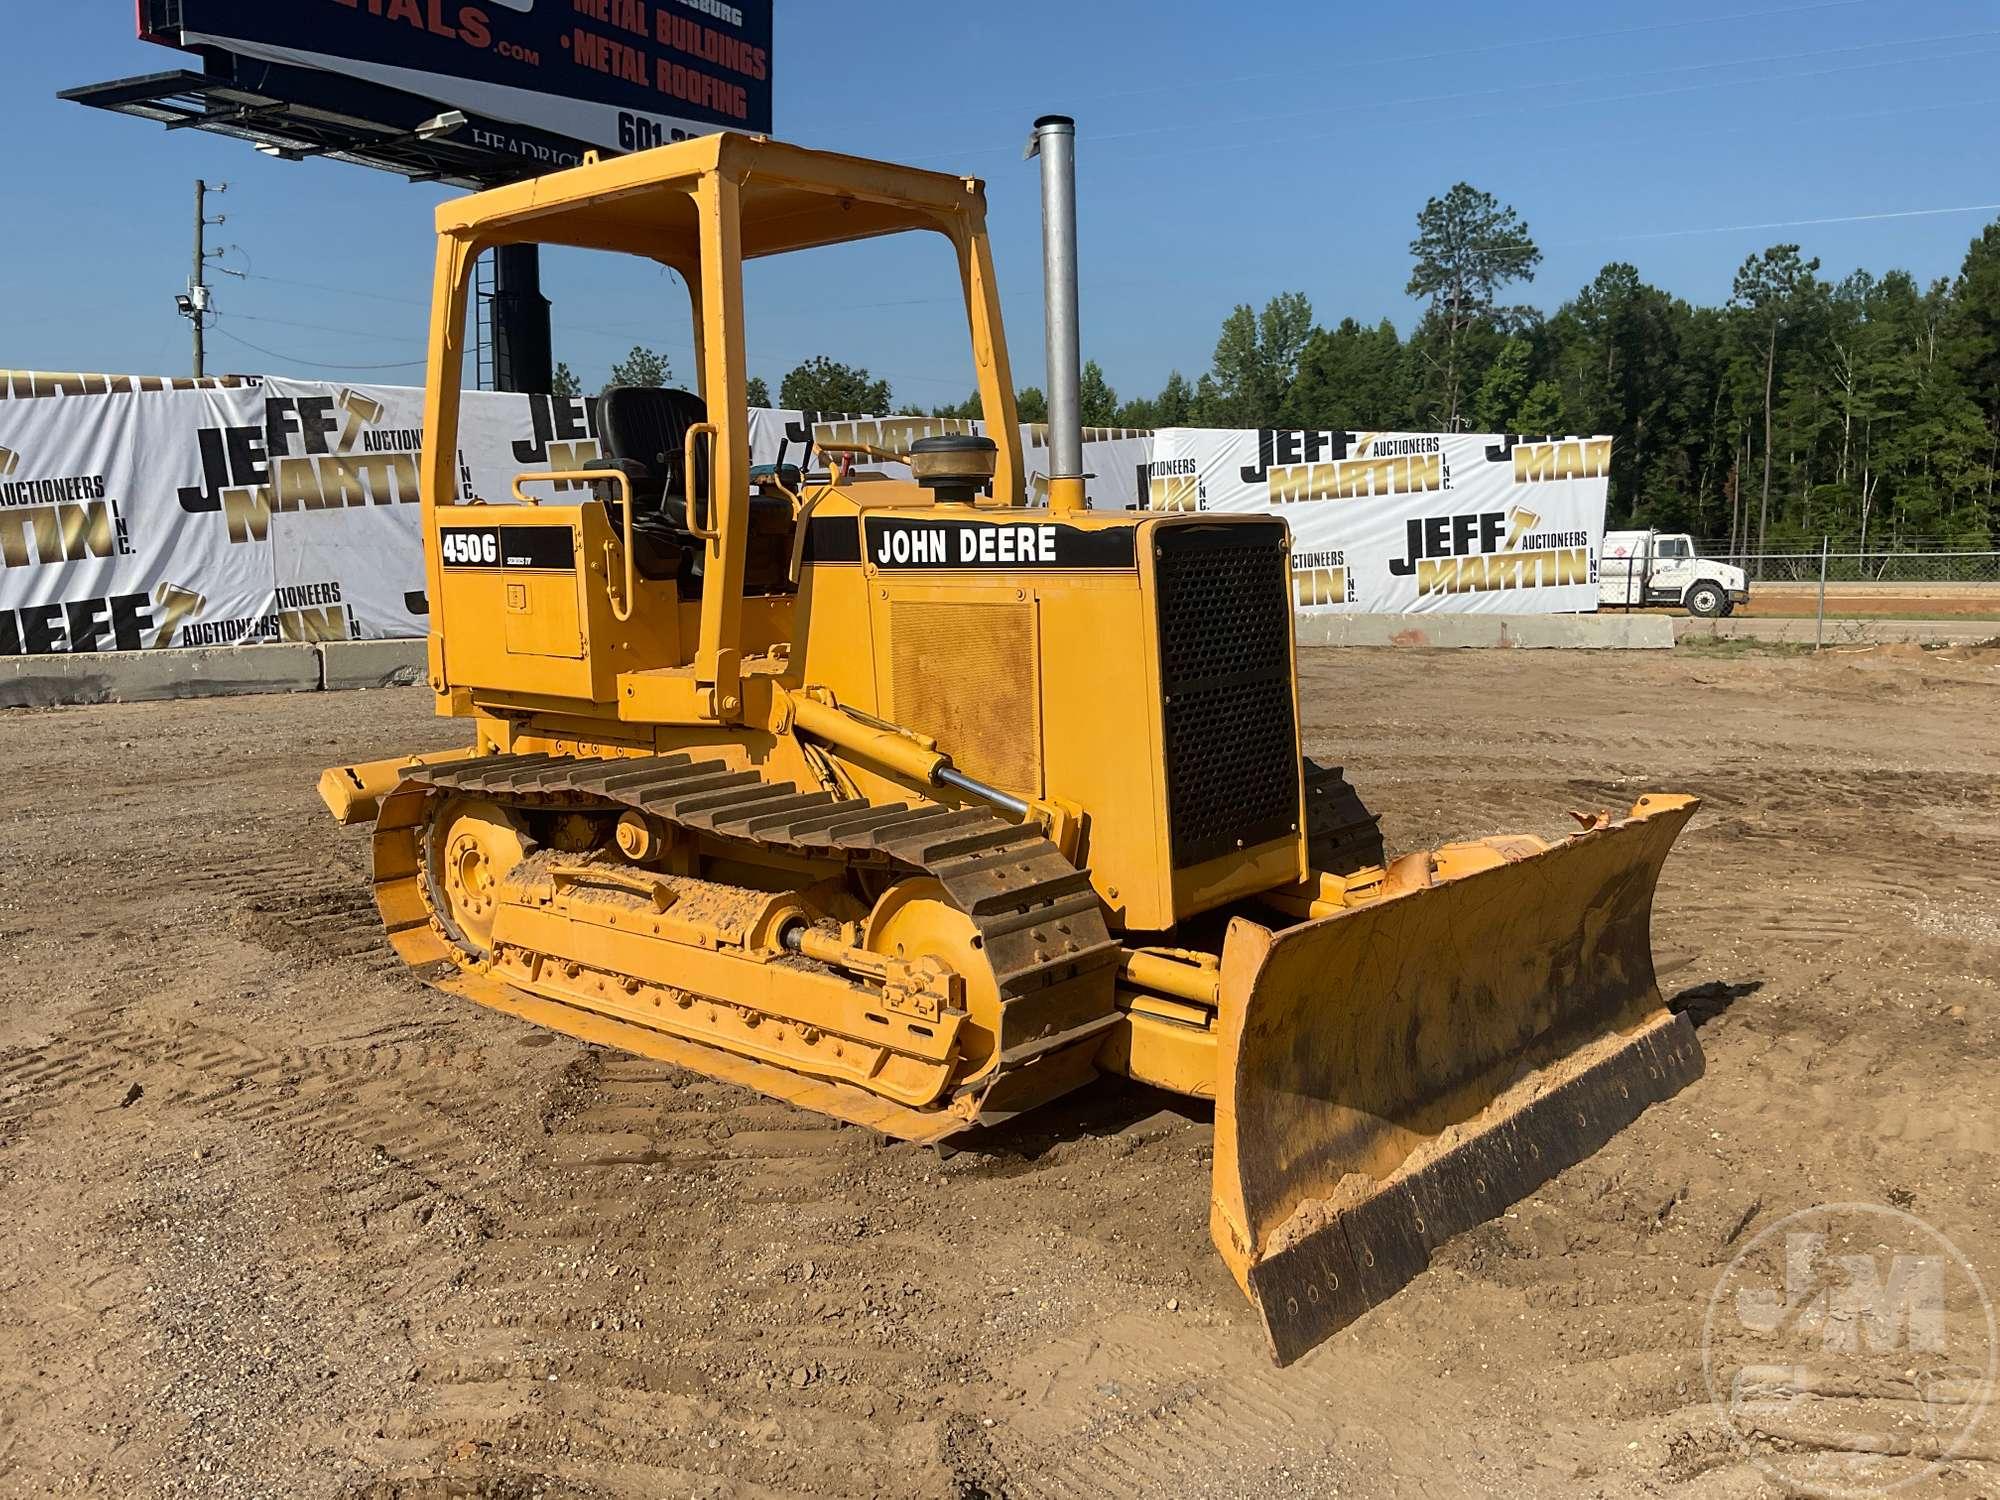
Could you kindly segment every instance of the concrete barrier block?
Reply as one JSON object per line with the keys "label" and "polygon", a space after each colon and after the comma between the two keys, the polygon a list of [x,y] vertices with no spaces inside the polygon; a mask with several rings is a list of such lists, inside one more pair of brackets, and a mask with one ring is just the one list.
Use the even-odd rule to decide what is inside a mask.
{"label": "concrete barrier block", "polygon": [[276,644],[225,648],[186,648],[110,653],[80,653],[0,658],[0,707],[33,707],[265,693],[318,691],[322,682],[319,650],[311,644]]}
{"label": "concrete barrier block", "polygon": [[318,649],[323,662],[322,686],[329,691],[422,685],[427,673],[427,643],[424,639],[334,642],[323,643]]}
{"label": "concrete barrier block", "polygon": [[1671,649],[1675,641],[1673,622],[1668,616],[1618,613],[1614,614],[1493,615],[1471,614],[1309,614],[1296,617],[1298,645],[1390,647],[1438,649],[1499,648],[1540,649]]}

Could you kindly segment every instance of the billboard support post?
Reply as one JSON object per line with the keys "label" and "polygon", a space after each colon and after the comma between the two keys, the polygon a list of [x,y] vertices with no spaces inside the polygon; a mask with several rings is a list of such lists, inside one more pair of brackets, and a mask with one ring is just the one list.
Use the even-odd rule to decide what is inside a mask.
{"label": "billboard support post", "polygon": [[492,307],[495,385],[499,391],[550,395],[554,381],[550,303],[541,293],[538,244],[499,245],[493,252],[495,277]]}

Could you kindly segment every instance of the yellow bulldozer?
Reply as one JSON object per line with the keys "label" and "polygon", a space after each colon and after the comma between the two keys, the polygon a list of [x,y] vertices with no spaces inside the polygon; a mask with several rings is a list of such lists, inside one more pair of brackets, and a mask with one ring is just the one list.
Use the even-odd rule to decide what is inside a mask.
{"label": "yellow bulldozer", "polygon": [[[1340,772],[1301,757],[1288,526],[1266,515],[1091,510],[1079,425],[1073,122],[1039,120],[1050,385],[1048,473],[1029,486],[979,181],[725,133],[582,166],[440,207],[420,506],[430,615],[428,681],[439,713],[471,721],[464,750],[333,768],[320,790],[340,823],[372,822],[375,893],[391,943],[441,989],[594,1043],[657,1058],[913,1142],[977,1132],[1116,1074],[1214,1103],[1212,1238],[1287,1363],[1405,1284],[1446,1238],[1495,1215],[1701,1072],[1692,1029],[1661,1005],[1648,928],[1658,871],[1695,800],[1659,794],[1558,840],[1503,835],[1385,858],[1377,825]],[[909,443],[900,479],[864,443],[822,443],[820,475],[750,463],[745,361],[744,260],[895,234],[940,235],[955,257],[985,425]],[[480,254],[526,241],[643,257],[679,272],[690,290],[700,392],[619,388],[599,399],[602,461],[588,470],[521,474],[511,496],[463,498],[457,461],[466,314]]]}

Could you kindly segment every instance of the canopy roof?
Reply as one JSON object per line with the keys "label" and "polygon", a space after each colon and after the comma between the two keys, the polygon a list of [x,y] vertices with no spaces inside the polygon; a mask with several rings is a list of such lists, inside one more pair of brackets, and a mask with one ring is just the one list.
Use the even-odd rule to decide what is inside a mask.
{"label": "canopy roof", "polygon": [[591,164],[454,200],[437,210],[440,233],[467,235],[482,244],[537,242],[644,255],[687,266],[698,259],[699,230],[694,191],[703,177],[718,173],[741,183],[741,249],[745,259],[917,229],[945,230],[956,220],[983,216],[984,184],[977,180],[799,147],[759,137],[725,132]]}

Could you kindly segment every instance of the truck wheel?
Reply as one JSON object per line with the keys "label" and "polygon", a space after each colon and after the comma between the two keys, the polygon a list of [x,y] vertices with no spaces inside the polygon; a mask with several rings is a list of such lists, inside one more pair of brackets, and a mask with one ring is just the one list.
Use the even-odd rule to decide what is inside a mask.
{"label": "truck wheel", "polygon": [[1714,583],[1702,582],[1690,588],[1685,598],[1686,607],[1691,615],[1706,618],[1714,618],[1723,615],[1728,596]]}

